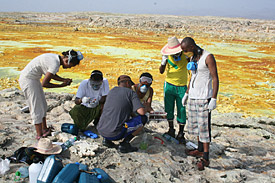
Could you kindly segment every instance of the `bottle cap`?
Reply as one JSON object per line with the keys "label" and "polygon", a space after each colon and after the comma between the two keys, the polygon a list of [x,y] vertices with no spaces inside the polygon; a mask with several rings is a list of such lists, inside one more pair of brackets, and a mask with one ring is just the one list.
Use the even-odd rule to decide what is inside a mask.
{"label": "bottle cap", "polygon": [[21,176],[21,173],[18,171],[16,171],[15,175],[17,176]]}
{"label": "bottle cap", "polygon": [[97,175],[97,177],[98,179],[102,179],[102,176],[101,175]]}

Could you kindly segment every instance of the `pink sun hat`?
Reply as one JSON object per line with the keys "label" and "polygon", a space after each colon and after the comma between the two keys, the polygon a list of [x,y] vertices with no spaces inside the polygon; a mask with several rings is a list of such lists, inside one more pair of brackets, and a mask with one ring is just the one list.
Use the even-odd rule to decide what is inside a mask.
{"label": "pink sun hat", "polygon": [[182,51],[181,47],[181,43],[180,43],[182,39],[177,39],[175,36],[173,37],[168,38],[168,44],[165,45],[161,50],[161,54],[164,55],[171,55],[176,54]]}

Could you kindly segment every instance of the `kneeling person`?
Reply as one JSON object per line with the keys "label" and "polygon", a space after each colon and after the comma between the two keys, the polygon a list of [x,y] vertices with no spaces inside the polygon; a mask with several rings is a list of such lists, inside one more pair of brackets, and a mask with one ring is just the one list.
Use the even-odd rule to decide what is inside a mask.
{"label": "kneeling person", "polygon": [[83,80],[80,85],[77,92],[75,102],[76,105],[71,110],[69,113],[77,127],[81,130],[84,131],[90,123],[94,120],[94,125],[97,125],[97,123],[100,117],[101,111],[105,102],[107,94],[108,94],[109,90],[109,84],[107,79],[102,77],[103,76],[102,72],[98,70],[94,70],[91,74],[90,79]]}
{"label": "kneeling person", "polygon": [[[131,88],[133,83],[130,77],[126,75],[121,75],[118,79],[118,87],[114,87],[109,93],[104,106],[103,110],[102,115],[97,126],[98,133],[103,136],[103,145],[110,147],[114,147],[115,145],[112,141],[120,140],[123,139],[118,148],[120,152],[124,153],[133,152],[138,150],[138,148],[130,146],[130,142],[134,136],[135,136],[140,132],[147,121],[147,117],[145,115],[145,108],[141,103],[136,93]],[[132,112],[137,112],[139,115],[130,119]]]}

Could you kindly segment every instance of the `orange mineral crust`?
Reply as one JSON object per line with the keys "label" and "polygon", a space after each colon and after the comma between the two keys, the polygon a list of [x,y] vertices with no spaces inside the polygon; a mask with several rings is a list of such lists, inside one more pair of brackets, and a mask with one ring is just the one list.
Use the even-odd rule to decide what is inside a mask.
{"label": "orange mineral crust", "polygon": [[[56,24],[52,25],[48,24],[35,25],[31,24],[10,24],[0,21],[0,89],[12,87],[19,87],[17,80],[20,72],[31,59],[41,54],[50,52],[59,54],[63,51],[71,49],[79,50],[83,53],[84,57],[79,66],[71,69],[60,69],[59,75],[73,78],[73,82],[71,86],[65,88],[53,89],[45,89],[45,91],[76,93],[78,86],[83,79],[89,78],[91,71],[96,69],[101,70],[109,81],[111,89],[117,85],[117,77],[122,74],[126,74],[131,76],[134,82],[138,82],[138,78],[142,72],[150,72],[153,76],[154,100],[163,100],[163,85],[165,78],[165,74],[161,75],[159,69],[161,58],[160,50],[166,43],[168,37],[173,35],[172,33],[166,34],[162,34],[153,32],[118,28],[80,28],[76,31],[73,27],[62,24]],[[275,117],[275,42],[257,42],[238,40],[232,40],[226,41],[212,38],[208,39],[202,35],[183,35],[183,37],[190,36],[194,38],[199,46],[214,54],[217,62],[220,85],[217,110],[220,112],[240,112],[247,116],[260,116]]]}

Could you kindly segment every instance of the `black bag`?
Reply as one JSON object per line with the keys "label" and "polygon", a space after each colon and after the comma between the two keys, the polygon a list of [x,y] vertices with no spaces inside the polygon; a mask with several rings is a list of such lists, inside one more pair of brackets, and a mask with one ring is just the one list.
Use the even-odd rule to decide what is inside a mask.
{"label": "black bag", "polygon": [[29,164],[29,165],[32,164],[34,159],[38,162],[39,161],[40,161],[44,162],[45,158],[44,155],[41,154],[37,152],[35,152],[36,148],[32,147],[22,147],[17,150],[16,150],[12,156],[8,157],[9,160],[13,163],[19,163],[21,162]]}

